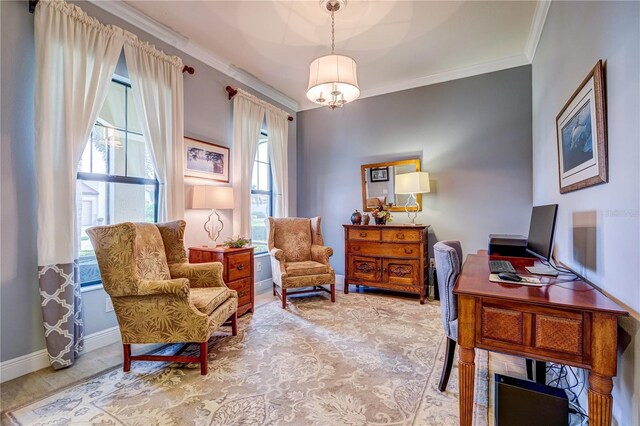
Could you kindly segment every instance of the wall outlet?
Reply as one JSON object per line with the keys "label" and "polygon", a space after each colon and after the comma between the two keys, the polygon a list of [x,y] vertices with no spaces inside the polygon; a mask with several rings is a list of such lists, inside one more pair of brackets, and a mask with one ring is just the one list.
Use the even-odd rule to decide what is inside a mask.
{"label": "wall outlet", "polygon": [[114,311],[114,309],[112,301],[110,298],[111,297],[106,297],[105,302],[105,312],[110,312]]}
{"label": "wall outlet", "polygon": [[435,260],[434,258],[430,258],[429,261],[429,267],[431,268],[435,268]]}
{"label": "wall outlet", "polygon": [[256,264],[256,268],[257,272],[261,272],[262,270],[262,262],[257,262]]}

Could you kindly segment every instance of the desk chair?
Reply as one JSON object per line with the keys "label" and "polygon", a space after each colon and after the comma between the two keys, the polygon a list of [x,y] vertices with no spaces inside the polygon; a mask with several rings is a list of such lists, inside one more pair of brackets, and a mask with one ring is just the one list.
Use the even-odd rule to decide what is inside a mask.
{"label": "desk chair", "polygon": [[455,349],[458,333],[458,315],[457,298],[453,293],[453,288],[457,278],[461,270],[463,256],[460,241],[442,241],[434,244],[434,250],[438,287],[440,296],[443,327],[447,336],[445,360],[438,389],[441,393],[446,389],[454,359]]}

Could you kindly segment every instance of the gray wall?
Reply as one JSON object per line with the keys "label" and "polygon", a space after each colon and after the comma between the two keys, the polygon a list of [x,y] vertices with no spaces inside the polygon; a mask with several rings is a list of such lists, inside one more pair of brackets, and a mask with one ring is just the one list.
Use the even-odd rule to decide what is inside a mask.
{"label": "gray wall", "polygon": [[[348,223],[354,209],[362,210],[360,164],[420,157],[423,170],[430,173],[432,192],[423,196],[423,209],[415,222],[431,224],[430,246],[437,240],[453,239],[460,240],[467,254],[486,247],[489,233],[527,233],[531,207],[531,68],[526,66],[502,71],[360,100],[334,111],[324,108],[309,110],[298,114],[298,213],[302,216],[322,215],[325,243],[335,248],[332,263],[337,273],[344,274],[344,240],[342,224]],[[395,212],[394,223],[407,223],[406,212]]]}
{"label": "gray wall", "polygon": [[[1,85],[2,94],[1,103],[2,166],[1,221],[1,329],[0,360],[4,361],[45,348],[39,302],[37,275],[35,173],[34,166],[34,60],[33,17],[24,1],[0,1],[2,34],[1,47],[2,62]],[[87,2],[73,2],[79,4],[86,12],[106,24],[114,24],[134,33],[169,54],[180,56],[186,64],[196,67],[195,75],[184,75],[185,135],[230,147],[232,139],[232,103],[226,98],[225,85],[239,86],[272,103],[281,106],[212,68],[194,59]],[[105,292],[100,289],[83,293],[86,333],[90,334],[117,325],[113,313],[105,313]],[[207,237],[200,231],[208,212],[196,210],[187,210],[184,217],[188,221],[186,240],[187,246],[207,243]],[[289,169],[290,211],[295,215],[296,203],[296,120],[289,124]],[[221,236],[222,241],[231,234],[231,211],[223,212],[226,233]],[[270,266],[267,258],[263,263],[263,271],[257,275],[257,281],[270,277]],[[187,185],[198,182],[189,180]]]}
{"label": "gray wall", "polygon": [[[559,260],[575,269],[624,304],[633,316],[619,321],[622,327],[618,375],[614,382],[614,424],[640,425],[640,234],[640,177],[639,173],[640,147],[640,2],[553,2],[550,9],[532,67],[533,107],[533,204],[559,203],[559,212],[556,239],[556,253]],[[609,183],[561,195],[558,186],[558,168],[555,117],[599,58],[605,63],[606,98],[608,117]]]}

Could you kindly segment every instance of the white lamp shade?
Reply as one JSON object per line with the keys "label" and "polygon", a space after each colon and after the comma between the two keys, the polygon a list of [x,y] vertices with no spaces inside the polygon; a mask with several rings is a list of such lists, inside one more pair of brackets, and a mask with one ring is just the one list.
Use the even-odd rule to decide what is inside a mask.
{"label": "white lamp shade", "polygon": [[342,100],[347,103],[357,99],[360,95],[357,79],[357,66],[355,60],[349,57],[342,55],[331,54],[317,58],[310,64],[309,85],[308,83],[307,98],[313,102],[323,105],[328,105],[333,97],[331,92],[341,92],[337,97],[338,100]]}
{"label": "white lamp shade", "polygon": [[233,189],[232,187],[222,186],[194,186],[192,193],[192,209],[234,209]]}
{"label": "white lamp shade", "polygon": [[426,172],[411,172],[413,173],[400,174],[395,176],[395,194],[413,194],[426,193],[430,192],[429,174]]}

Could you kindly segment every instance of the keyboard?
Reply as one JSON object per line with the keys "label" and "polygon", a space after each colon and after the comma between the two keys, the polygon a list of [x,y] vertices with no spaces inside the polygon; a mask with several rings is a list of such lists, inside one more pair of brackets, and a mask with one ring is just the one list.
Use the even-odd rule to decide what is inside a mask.
{"label": "keyboard", "polygon": [[490,272],[493,274],[498,274],[504,272],[516,273],[516,271],[511,262],[507,261],[503,261],[497,260],[499,261],[489,261]]}

